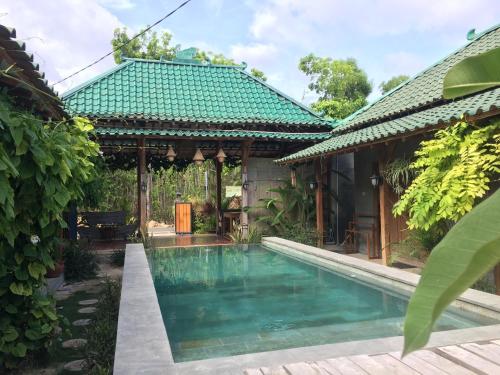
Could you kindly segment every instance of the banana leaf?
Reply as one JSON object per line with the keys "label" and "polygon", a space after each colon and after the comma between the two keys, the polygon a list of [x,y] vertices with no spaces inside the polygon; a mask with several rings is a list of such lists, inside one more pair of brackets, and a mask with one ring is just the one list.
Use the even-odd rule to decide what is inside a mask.
{"label": "banana leaf", "polygon": [[433,250],[422,273],[421,279],[409,303],[404,328],[404,355],[423,347],[428,341],[434,324],[446,307],[500,261],[500,188],[491,196],[475,207],[460,220]]}
{"label": "banana leaf", "polygon": [[443,88],[443,97],[446,99],[452,99],[475,93],[480,91],[500,85],[500,48],[496,48],[485,53],[467,58],[453,66],[447,73],[444,79]]}

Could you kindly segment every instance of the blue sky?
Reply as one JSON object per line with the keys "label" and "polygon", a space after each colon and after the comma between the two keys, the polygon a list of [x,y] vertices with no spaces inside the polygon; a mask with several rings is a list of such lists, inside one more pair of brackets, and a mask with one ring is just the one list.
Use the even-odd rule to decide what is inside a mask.
{"label": "blue sky", "polygon": [[[269,78],[268,82],[296,99],[308,103],[314,100],[314,94],[307,91],[308,80],[297,68],[299,58],[309,53],[336,58],[354,57],[366,72],[374,87],[370,100],[379,96],[378,84],[397,74],[413,75],[466,43],[466,32],[473,27],[480,31],[500,22],[500,0],[418,0],[413,1],[373,0],[192,0],[189,4],[157,27],[157,31],[168,30],[173,34],[173,42],[184,47],[197,47],[230,56],[238,62],[243,61],[264,71]],[[28,47],[47,74],[49,81],[53,82],[85,65],[110,50],[109,42],[115,27],[125,27],[135,31],[155,21],[181,3],[181,0],[23,0],[3,0],[0,6],[0,23],[16,27],[20,39],[26,40]],[[61,92],[112,67],[115,62],[110,58],[85,72],[55,88]]]}

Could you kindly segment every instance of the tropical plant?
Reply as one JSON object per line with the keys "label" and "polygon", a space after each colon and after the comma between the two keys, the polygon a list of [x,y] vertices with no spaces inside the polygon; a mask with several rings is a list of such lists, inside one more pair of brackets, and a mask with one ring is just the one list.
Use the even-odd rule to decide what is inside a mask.
{"label": "tropical plant", "polygon": [[90,249],[75,241],[68,244],[64,249],[63,255],[65,268],[64,267],[65,278],[70,281],[78,281],[90,279],[96,276],[98,267],[96,257],[94,253],[92,253]]}
{"label": "tropical plant", "polygon": [[229,235],[230,239],[236,244],[249,244],[260,243],[262,235],[258,227],[253,225],[248,225],[248,233],[245,235],[241,226],[242,225],[235,225],[232,232]]}
{"label": "tropical plant", "polygon": [[490,188],[491,181],[500,171],[500,120],[478,127],[463,120],[436,133],[434,139],[422,142],[420,149],[415,152],[417,159],[412,165],[417,174],[413,182],[393,208],[393,212],[397,215],[408,213],[409,217],[408,224],[410,229],[422,229],[427,230],[434,226],[440,226],[448,221],[455,222],[472,209],[478,199],[483,197]]}
{"label": "tropical plant", "polygon": [[388,183],[395,193],[399,196],[401,196],[411,183],[416,175],[416,170],[412,168],[412,161],[407,158],[398,158],[391,162],[386,165],[382,172],[385,182]]}
{"label": "tropical plant", "polygon": [[496,48],[479,55],[470,57],[463,60],[452,67],[447,73],[443,82],[444,87],[442,96],[446,99],[452,99],[470,94],[500,85],[500,69],[498,69],[498,61],[500,61],[500,48]]}
{"label": "tropical plant", "polygon": [[38,291],[45,283],[45,275],[49,267],[54,269],[54,254],[59,245],[58,237],[66,224],[63,219],[63,212],[71,200],[76,201],[84,195],[81,186],[93,177],[93,163],[89,160],[98,154],[98,145],[88,139],[93,127],[86,119],[65,120],[60,122],[44,122],[29,112],[16,108],[5,95],[0,95],[0,307],[0,370],[17,366],[21,360],[30,354],[47,348],[50,344],[58,319],[53,300]]}
{"label": "tropical plant", "polygon": [[475,207],[458,222],[432,251],[416,289],[409,302],[404,328],[405,343],[404,348],[405,355],[424,346],[429,339],[434,323],[449,304],[500,261],[500,229],[498,223],[500,223],[500,190],[497,190],[494,194]]}
{"label": "tropical plant", "polygon": [[358,66],[356,60],[351,58],[344,60],[334,60],[330,58],[323,58],[310,54],[300,59],[299,68],[305,74],[310,77],[309,89],[319,95],[319,100],[312,105],[315,110],[324,112],[328,116],[334,119],[342,119],[364,106],[367,102],[366,98],[370,94],[372,87],[365,72]]}

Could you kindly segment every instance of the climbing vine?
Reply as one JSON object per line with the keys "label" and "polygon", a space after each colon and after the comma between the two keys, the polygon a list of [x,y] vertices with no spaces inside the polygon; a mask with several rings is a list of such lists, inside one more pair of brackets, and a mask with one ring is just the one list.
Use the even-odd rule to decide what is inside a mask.
{"label": "climbing vine", "polygon": [[81,186],[93,176],[93,163],[88,159],[98,154],[98,145],[87,138],[93,127],[87,120],[79,118],[60,122],[44,122],[29,112],[16,109],[7,96],[0,94],[0,320],[0,369],[16,367],[22,359],[31,353],[49,347],[58,319],[53,300],[40,292],[40,288],[44,285],[47,268],[54,268],[54,255],[57,248],[60,231],[66,225],[61,215],[69,202],[82,196]]}
{"label": "climbing vine", "polygon": [[415,152],[416,160],[411,166],[418,175],[396,205],[393,210],[396,215],[401,215],[406,212],[409,216],[408,222],[410,229],[419,229],[428,230],[435,226],[439,226],[446,222],[455,222],[471,210],[480,198],[484,197],[493,181],[498,178],[500,170],[500,120],[479,127],[463,120],[454,125],[437,132],[432,140],[423,141],[419,150]]}

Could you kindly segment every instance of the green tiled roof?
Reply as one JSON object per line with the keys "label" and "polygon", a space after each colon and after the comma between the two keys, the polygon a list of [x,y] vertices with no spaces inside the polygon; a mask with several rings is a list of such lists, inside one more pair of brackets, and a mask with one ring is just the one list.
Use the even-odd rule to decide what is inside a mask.
{"label": "green tiled roof", "polygon": [[278,132],[255,131],[235,130],[197,130],[175,129],[157,129],[135,128],[113,127],[96,127],[96,133],[100,136],[126,136],[130,135],[155,136],[185,137],[194,138],[246,138],[269,139],[280,140],[291,140],[318,141],[327,139],[332,135],[328,132],[320,133],[300,133]]}
{"label": "green tiled roof", "polygon": [[402,115],[406,112],[425,106],[435,105],[442,101],[443,82],[445,74],[452,66],[468,57],[480,54],[489,50],[500,47],[500,25],[496,25],[478,36],[467,44],[458,50],[397,87],[373,103],[366,106],[344,120],[340,124],[334,131],[343,132],[348,128],[356,128],[368,124],[379,122],[388,118]]}
{"label": "green tiled roof", "polygon": [[462,114],[474,115],[480,113],[496,109],[500,109],[500,87],[474,96],[473,96],[419,112],[397,119],[387,121],[368,127],[338,135],[334,135],[329,139],[276,161],[282,163],[297,161],[310,158],[367,143],[399,135],[408,132],[416,131],[423,128],[441,123],[446,123],[455,119],[459,119]]}
{"label": "green tiled roof", "polygon": [[319,131],[331,131],[331,123],[304,106],[263,82],[253,77],[240,66],[228,66],[170,61],[127,59],[124,63],[97,77],[67,92],[62,96],[68,113],[93,118],[108,118],[141,119],[182,122],[221,124],[252,124],[259,125],[274,124],[290,126],[307,126]]}

